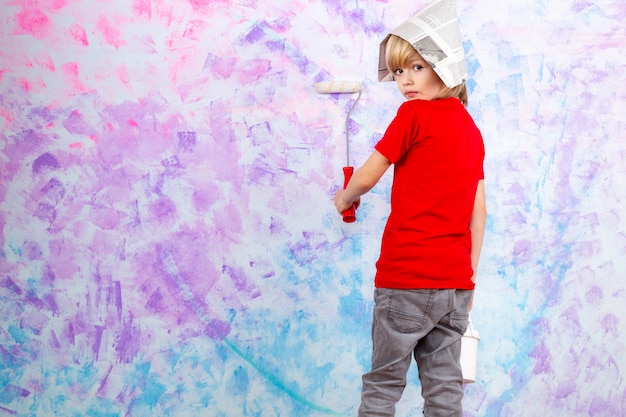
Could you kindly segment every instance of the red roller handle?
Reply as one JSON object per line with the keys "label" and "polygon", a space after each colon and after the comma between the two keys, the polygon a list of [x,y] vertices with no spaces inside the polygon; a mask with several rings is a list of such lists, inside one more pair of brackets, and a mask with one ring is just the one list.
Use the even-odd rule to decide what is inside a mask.
{"label": "red roller handle", "polygon": [[[343,220],[344,222],[349,223],[355,222],[356,218],[356,203],[353,203],[351,207],[346,210],[342,212]],[[344,177],[344,184],[343,188],[345,189],[347,186],[354,171],[354,167],[350,166],[343,167]]]}

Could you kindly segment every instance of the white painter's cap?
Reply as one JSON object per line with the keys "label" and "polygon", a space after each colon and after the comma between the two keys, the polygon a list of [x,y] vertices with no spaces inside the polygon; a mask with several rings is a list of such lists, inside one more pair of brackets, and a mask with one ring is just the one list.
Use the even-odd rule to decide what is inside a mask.
{"label": "white painter's cap", "polygon": [[393,30],[382,42],[380,46],[378,74],[378,81],[393,81],[393,74],[389,73],[386,63],[385,51],[387,42],[391,33],[409,42],[434,69],[447,87],[452,88],[464,82],[468,77],[467,67],[462,42],[462,37],[457,16],[455,0],[436,0]]}

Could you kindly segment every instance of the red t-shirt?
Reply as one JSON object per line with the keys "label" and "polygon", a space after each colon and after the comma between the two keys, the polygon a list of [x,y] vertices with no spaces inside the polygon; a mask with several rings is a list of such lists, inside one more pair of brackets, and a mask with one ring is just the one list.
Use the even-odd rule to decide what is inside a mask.
{"label": "red t-shirt", "polygon": [[381,288],[423,289],[473,289],[471,259],[471,235],[469,227],[478,182],[483,178],[484,144],[479,130],[461,102],[456,97],[430,101],[413,100],[403,103],[384,135],[375,148],[394,165],[394,175],[391,194],[391,210],[383,235],[375,282],[375,286]]}

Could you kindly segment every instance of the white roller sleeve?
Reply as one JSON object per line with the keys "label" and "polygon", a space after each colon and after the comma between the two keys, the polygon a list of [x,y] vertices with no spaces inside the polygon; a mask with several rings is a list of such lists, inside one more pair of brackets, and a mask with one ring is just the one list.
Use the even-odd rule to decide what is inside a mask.
{"label": "white roller sleeve", "polygon": [[315,84],[315,89],[317,93],[327,94],[332,93],[352,93],[360,91],[361,86],[359,82],[351,81],[327,81],[325,82],[319,82]]}

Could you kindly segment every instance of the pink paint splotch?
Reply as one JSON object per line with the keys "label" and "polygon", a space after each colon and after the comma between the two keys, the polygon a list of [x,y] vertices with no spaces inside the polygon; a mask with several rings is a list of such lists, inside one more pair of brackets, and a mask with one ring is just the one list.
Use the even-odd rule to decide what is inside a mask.
{"label": "pink paint splotch", "polygon": [[84,46],[88,46],[89,44],[86,31],[84,27],[76,23],[69,26],[69,33],[72,38],[80,45]]}
{"label": "pink paint splotch", "polygon": [[122,46],[126,44],[121,31],[119,27],[121,22],[115,22],[111,23],[105,16],[100,16],[97,23],[97,28],[102,34],[106,43],[118,49]]}
{"label": "pink paint splotch", "polygon": [[27,8],[19,12],[14,16],[18,27],[16,34],[29,34],[39,40],[44,39],[49,33],[52,27],[49,17],[38,8]]}
{"label": "pink paint splotch", "polygon": [[76,62],[69,62],[61,66],[63,71],[68,81],[71,88],[71,92],[85,92],[89,90],[89,88],[85,86],[79,77],[79,64]]}
{"label": "pink paint splotch", "polygon": [[131,84],[127,68],[125,65],[122,65],[117,68],[116,73],[117,76],[119,80],[123,83],[126,88],[130,90],[131,88]]}
{"label": "pink paint splotch", "polygon": [[148,18],[148,19],[152,17],[152,9],[150,0],[133,0],[132,5],[133,12],[136,16],[140,16]]}
{"label": "pink paint splotch", "polygon": [[45,69],[52,72],[56,71],[56,68],[53,60],[51,56],[47,54],[34,58],[34,63],[41,68]]}

